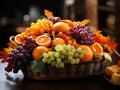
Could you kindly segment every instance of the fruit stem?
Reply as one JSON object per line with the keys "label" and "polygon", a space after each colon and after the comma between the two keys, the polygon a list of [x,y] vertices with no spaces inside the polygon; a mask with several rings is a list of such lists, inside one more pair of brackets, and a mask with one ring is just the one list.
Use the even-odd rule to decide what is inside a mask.
{"label": "fruit stem", "polygon": [[120,57],[120,55],[115,49],[114,53],[119,57]]}

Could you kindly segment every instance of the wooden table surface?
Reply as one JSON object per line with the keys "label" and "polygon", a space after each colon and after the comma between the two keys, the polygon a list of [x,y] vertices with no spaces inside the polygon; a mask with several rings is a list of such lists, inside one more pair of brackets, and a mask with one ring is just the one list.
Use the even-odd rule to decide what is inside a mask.
{"label": "wooden table surface", "polygon": [[88,77],[75,79],[67,80],[55,80],[51,81],[51,80],[42,81],[38,81],[27,79],[24,78],[24,76],[20,70],[17,74],[11,73],[13,72],[8,73],[4,71],[4,66],[5,68],[6,64],[0,63],[0,90],[120,90],[120,86],[111,84],[104,79],[103,76],[103,75]]}

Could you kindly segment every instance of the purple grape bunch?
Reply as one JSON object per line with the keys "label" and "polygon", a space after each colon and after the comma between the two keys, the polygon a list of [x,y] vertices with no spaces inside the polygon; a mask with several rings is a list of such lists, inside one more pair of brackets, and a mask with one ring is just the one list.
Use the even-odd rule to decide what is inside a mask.
{"label": "purple grape bunch", "polygon": [[16,73],[21,69],[22,70],[26,65],[27,64],[34,59],[32,57],[32,52],[35,47],[37,47],[37,45],[35,41],[36,40],[34,40],[31,38],[29,38],[25,37],[24,42],[23,44],[16,47],[16,49],[12,50],[13,51],[9,53],[8,56],[7,60],[8,64],[6,68],[4,69],[8,72],[9,72],[13,70],[14,73]]}
{"label": "purple grape bunch", "polygon": [[76,39],[77,43],[84,45],[89,45],[94,43],[94,33],[89,30],[91,29],[87,26],[83,25],[76,25],[78,26],[73,26],[70,30],[71,34],[74,39]]}
{"label": "purple grape bunch", "polygon": [[51,17],[48,19],[54,23],[61,21],[61,18],[59,17],[52,17],[54,16]]}

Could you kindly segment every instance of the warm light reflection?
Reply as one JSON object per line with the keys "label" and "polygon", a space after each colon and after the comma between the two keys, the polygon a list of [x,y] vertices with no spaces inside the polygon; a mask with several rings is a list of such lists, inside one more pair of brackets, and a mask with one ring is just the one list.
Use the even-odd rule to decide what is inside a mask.
{"label": "warm light reflection", "polygon": [[17,27],[16,30],[17,33],[20,33],[25,31],[27,27]]}

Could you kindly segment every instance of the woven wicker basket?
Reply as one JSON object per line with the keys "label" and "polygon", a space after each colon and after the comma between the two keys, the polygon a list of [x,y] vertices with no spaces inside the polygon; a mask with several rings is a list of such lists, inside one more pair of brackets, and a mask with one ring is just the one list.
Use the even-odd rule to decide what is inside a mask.
{"label": "woven wicker basket", "polygon": [[103,73],[106,66],[110,65],[110,62],[106,60],[102,60],[100,61],[94,61],[80,62],[80,64],[74,65],[68,64],[64,67],[66,68],[60,69],[56,69],[58,68],[53,67],[50,65],[46,64],[45,67],[42,72],[35,74],[31,71],[30,64],[23,70],[22,70],[25,77],[26,78],[28,78],[36,80],[58,80],[69,79],[80,78],[90,76],[99,75]]}
{"label": "woven wicker basket", "polygon": [[[99,61],[95,60],[90,60],[92,61],[82,61],[78,64],[74,65],[70,64],[64,65],[66,66],[62,69],[58,69],[50,65],[46,64],[45,65],[44,69],[41,71],[43,72],[37,73],[36,74],[32,72],[31,68],[31,64],[29,63],[22,71],[26,79],[27,78],[28,78],[36,80],[58,80],[69,79],[80,78],[90,76],[99,75],[103,73],[106,66],[110,65],[111,63],[107,60],[103,60]],[[10,38],[11,44],[12,42],[15,48],[17,47],[15,46],[17,46],[13,40],[14,38],[14,36],[11,36]]]}

